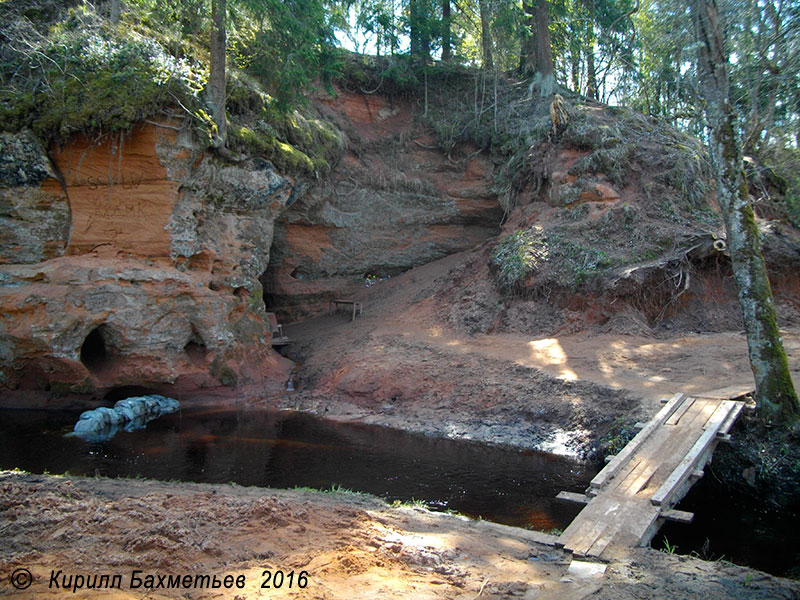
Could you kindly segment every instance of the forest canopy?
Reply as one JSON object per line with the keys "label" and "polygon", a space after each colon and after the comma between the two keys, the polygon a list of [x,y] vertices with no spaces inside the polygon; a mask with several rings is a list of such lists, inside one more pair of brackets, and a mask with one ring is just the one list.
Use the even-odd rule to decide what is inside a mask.
{"label": "forest canopy", "polygon": [[[45,139],[61,138],[76,131],[126,128],[165,104],[182,106],[212,137],[220,122],[214,115],[209,91],[213,68],[213,6],[222,5],[224,34],[225,99],[231,119],[243,112],[259,113],[267,138],[286,113],[303,104],[310,87],[328,88],[337,77],[359,76],[352,52],[381,56],[379,76],[398,89],[419,89],[427,73],[457,70],[531,82],[531,91],[544,97],[555,92],[633,109],[703,138],[705,125],[697,75],[697,48],[687,3],[668,0],[137,0],[100,2],[36,0],[5,0],[0,3],[0,115],[5,130],[30,127]],[[786,0],[722,0],[718,3],[729,56],[731,96],[745,156],[761,169],[760,178],[779,188],[796,219],[800,210],[800,4]]]}

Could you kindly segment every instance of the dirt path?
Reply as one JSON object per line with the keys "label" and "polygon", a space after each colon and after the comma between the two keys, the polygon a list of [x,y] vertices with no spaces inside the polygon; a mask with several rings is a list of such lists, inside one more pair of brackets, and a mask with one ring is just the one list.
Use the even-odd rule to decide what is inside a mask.
{"label": "dirt path", "polygon": [[[0,513],[3,542],[0,552],[0,594],[13,598],[228,598],[240,600],[263,597],[325,600],[382,599],[481,600],[516,598],[542,600],[704,598],[709,600],[800,598],[800,584],[743,568],[670,555],[647,549],[634,549],[609,563],[604,574],[586,575],[570,567],[570,556],[545,543],[546,535],[424,510],[417,507],[390,507],[375,498],[353,494],[247,488],[231,486],[53,477],[0,472]],[[63,589],[67,581],[95,582],[94,575],[120,575],[120,589]],[[14,590],[8,577],[19,568],[29,570],[34,582],[26,591]],[[213,589],[201,588],[203,575],[243,582],[243,587]],[[189,576],[190,587],[158,588],[158,577]],[[262,589],[268,570],[273,578],[279,569],[285,576],[281,588]],[[153,589],[134,588],[133,573],[144,582],[152,575]],[[294,571],[293,586],[289,588],[287,574]],[[53,574],[59,587],[50,584]]]}
{"label": "dirt path", "polygon": [[[448,325],[442,314],[442,289],[447,289],[449,274],[463,262],[463,255],[455,255],[365,288],[357,298],[365,303],[364,316],[352,322],[343,312],[286,326],[287,333],[295,340],[287,352],[300,365],[296,375],[298,392],[280,398],[279,405],[318,412],[334,418],[353,419],[449,437],[471,438],[488,442],[538,448],[573,455],[587,455],[594,442],[620,424],[648,418],[659,409],[659,400],[677,392],[714,397],[738,396],[753,390],[744,332],[680,334],[672,338],[586,332],[540,337],[516,333],[466,334]],[[800,381],[800,329],[785,330],[784,339],[795,381]]]}
{"label": "dirt path", "polygon": [[[684,335],[670,340],[659,340],[639,336],[602,334],[575,334],[549,338],[533,338],[516,334],[481,335],[466,338],[435,330],[410,333],[414,338],[432,345],[443,346],[540,370],[567,381],[589,381],[614,388],[628,390],[642,396],[646,400],[657,400],[677,392],[710,397],[726,397],[740,395],[753,391],[753,383],[747,356],[746,340],[743,333],[728,333]],[[784,331],[784,341],[795,379],[800,381],[800,331]]]}

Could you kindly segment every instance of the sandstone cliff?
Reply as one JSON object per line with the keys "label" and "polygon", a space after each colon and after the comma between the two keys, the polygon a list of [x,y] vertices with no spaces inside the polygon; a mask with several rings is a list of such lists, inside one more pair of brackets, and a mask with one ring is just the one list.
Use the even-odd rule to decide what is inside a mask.
{"label": "sandstone cliff", "polygon": [[301,180],[277,172],[271,162],[257,157],[229,164],[198,148],[187,125],[177,119],[139,124],[133,130],[92,139],[78,135],[45,151],[30,132],[3,135],[0,192],[0,384],[10,397],[29,399],[41,391],[103,394],[122,385],[162,389],[175,383],[181,390],[268,382],[265,389],[278,389],[286,380],[292,364],[272,351],[265,307],[288,321],[320,312],[329,298],[347,296],[364,286],[365,276],[385,277],[474,246],[497,233],[503,213],[493,189],[493,164],[466,144],[445,157],[416,117],[412,101],[344,93],[318,103],[319,117],[336,126],[346,140],[344,156],[323,181]]}
{"label": "sandstone cliff", "polygon": [[295,320],[319,312],[330,298],[350,295],[364,286],[365,276],[386,277],[475,246],[498,232],[503,213],[493,187],[493,165],[488,156],[463,143],[448,158],[438,147],[431,131],[422,126],[413,100],[341,91],[336,98],[322,98],[320,111],[327,120],[334,123],[347,138],[346,154],[332,174],[287,208],[277,220],[270,266],[262,279],[268,308],[287,320]]}
{"label": "sandstone cliff", "polygon": [[285,380],[291,365],[272,351],[258,277],[268,265],[274,219],[291,197],[296,182],[275,172],[270,162],[256,159],[237,165],[224,164],[194,146],[188,131],[180,121],[141,124],[129,132],[92,139],[77,137],[50,149],[49,156],[30,134],[2,135],[0,194],[0,383],[6,403],[13,403],[12,397],[30,397],[25,391],[103,392],[121,385],[154,386],[177,383],[186,388]]}

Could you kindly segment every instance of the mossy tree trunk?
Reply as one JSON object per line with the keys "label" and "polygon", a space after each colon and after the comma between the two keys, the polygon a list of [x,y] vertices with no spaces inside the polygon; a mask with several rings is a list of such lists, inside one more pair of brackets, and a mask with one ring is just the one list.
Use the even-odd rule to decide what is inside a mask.
{"label": "mossy tree trunk", "polygon": [[211,64],[208,88],[209,88],[209,102],[212,112],[212,117],[217,127],[217,133],[212,143],[215,148],[224,147],[227,137],[226,100],[226,0],[212,0],[212,26],[210,50],[211,58]]}
{"label": "mossy tree trunk", "polygon": [[698,68],[708,124],[711,131],[710,148],[717,179],[718,198],[724,220],[748,343],[750,361],[755,380],[757,408],[763,420],[770,423],[794,423],[800,415],[800,404],[791,377],[778,326],[776,312],[760,244],[759,234],[743,171],[741,143],[737,132],[734,113],[730,101],[730,88],[726,55],[716,0],[692,0],[690,4],[699,48]]}

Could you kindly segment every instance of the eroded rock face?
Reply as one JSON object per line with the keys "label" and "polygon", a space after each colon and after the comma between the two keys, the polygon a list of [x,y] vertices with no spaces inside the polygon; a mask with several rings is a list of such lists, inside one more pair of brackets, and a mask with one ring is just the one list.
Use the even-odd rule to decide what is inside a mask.
{"label": "eroded rock face", "polygon": [[24,132],[18,135],[0,133],[0,263],[32,263],[63,255],[69,238],[70,224],[70,208],[66,194],[43,148],[30,132]]}
{"label": "eroded rock face", "polygon": [[411,102],[343,92],[334,100],[329,100],[325,115],[348,136],[347,153],[330,177],[291,204],[277,221],[269,271],[262,278],[268,307],[285,320],[295,320],[321,311],[329,298],[346,296],[364,285],[365,275],[385,277],[472,247],[497,233],[503,213],[492,187],[492,163],[473,148],[456,147],[449,158],[439,150],[429,132],[415,122]]}
{"label": "eroded rock face", "polygon": [[175,383],[191,388],[286,380],[291,364],[272,351],[258,277],[268,265],[273,221],[291,195],[295,182],[276,173],[269,162],[257,161],[229,167],[193,147],[189,134],[179,122],[143,125],[126,134],[94,140],[79,137],[51,150],[52,162],[30,135],[3,137],[0,190],[2,252],[0,270],[0,386],[7,404],[15,390],[49,390],[55,392],[100,392],[121,385],[154,386]]}
{"label": "eroded rock face", "polygon": [[189,128],[179,120],[142,124],[131,131],[94,138],[78,136],[45,152],[31,135],[3,136],[0,177],[0,387],[9,393],[28,389],[100,394],[119,386],[158,386],[177,384],[193,388],[269,381],[284,384],[292,364],[273,353],[260,282],[267,284],[266,303],[283,321],[317,313],[330,297],[345,297],[364,284],[365,275],[388,276],[475,245],[497,233],[503,212],[492,189],[492,163],[474,148],[458,147],[445,157],[427,131],[415,122],[411,102],[343,93],[319,109],[348,137],[347,152],[330,177],[312,186],[277,173],[270,162],[257,158],[235,164],[224,163],[194,145]]}

